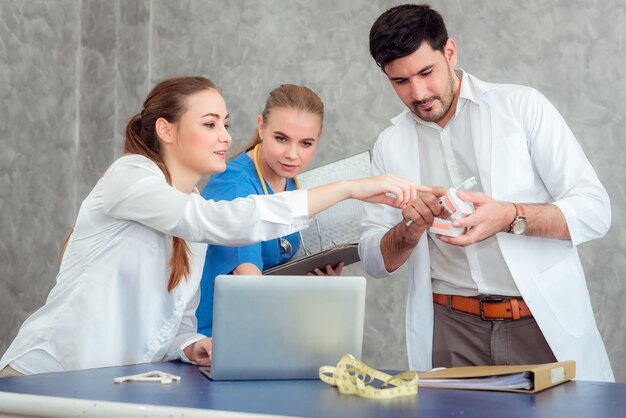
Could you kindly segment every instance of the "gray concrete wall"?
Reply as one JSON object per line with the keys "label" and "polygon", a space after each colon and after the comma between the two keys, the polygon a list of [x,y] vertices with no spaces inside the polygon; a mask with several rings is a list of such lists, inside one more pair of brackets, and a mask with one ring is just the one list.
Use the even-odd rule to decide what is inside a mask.
{"label": "gray concrete wall", "polygon": [[[45,301],[59,266],[59,250],[81,202],[102,172],[119,154],[126,120],[139,109],[150,87],[160,79],[174,75],[201,74],[214,80],[223,90],[232,118],[232,131],[236,148],[248,140],[268,91],[284,82],[307,84],[321,95],[327,108],[325,133],[314,166],[370,148],[378,134],[403,107],[368,54],[368,30],[378,14],[399,2],[354,0],[339,1],[277,1],[45,0],[0,1],[0,267],[0,353],[7,347],[25,318]],[[624,217],[626,171],[623,167],[626,87],[623,71],[625,52],[626,2],[622,0],[565,0],[537,1],[440,0],[429,3],[444,15],[451,36],[458,41],[460,67],[485,80],[530,85],[542,91],[563,114],[580,141],[612,198],[614,220],[609,236],[580,248],[596,316],[619,381],[626,382],[625,328],[619,324],[625,312],[626,285],[621,272],[626,271]],[[403,369],[407,366],[403,324],[407,275],[404,271],[385,281],[369,280],[364,359],[375,367]],[[347,274],[363,274],[359,265],[347,268]]]}

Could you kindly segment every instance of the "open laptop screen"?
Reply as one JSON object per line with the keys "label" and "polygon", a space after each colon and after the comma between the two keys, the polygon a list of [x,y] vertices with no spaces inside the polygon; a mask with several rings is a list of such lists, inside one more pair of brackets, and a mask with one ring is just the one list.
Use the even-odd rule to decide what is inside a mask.
{"label": "open laptop screen", "polygon": [[343,354],[349,353],[360,359],[362,345],[366,280],[362,277],[276,276],[242,276],[225,275],[217,277],[215,283],[212,363],[210,377],[215,380],[289,379],[318,379],[319,366],[335,364]]}

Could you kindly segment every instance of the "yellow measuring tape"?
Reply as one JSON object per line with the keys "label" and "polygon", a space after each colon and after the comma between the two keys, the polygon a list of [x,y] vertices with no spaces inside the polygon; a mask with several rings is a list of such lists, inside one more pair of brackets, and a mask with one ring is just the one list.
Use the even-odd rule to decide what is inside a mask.
{"label": "yellow measuring tape", "polygon": [[[394,376],[381,372],[370,367],[355,358],[351,354],[346,354],[341,359],[336,367],[328,366],[322,366],[319,370],[319,376],[322,381],[332,386],[336,386],[341,394],[353,394],[364,398],[373,399],[390,399],[403,396],[416,395],[418,391],[418,373],[411,371],[404,372]],[[376,381],[381,382],[380,388],[374,386]]]}

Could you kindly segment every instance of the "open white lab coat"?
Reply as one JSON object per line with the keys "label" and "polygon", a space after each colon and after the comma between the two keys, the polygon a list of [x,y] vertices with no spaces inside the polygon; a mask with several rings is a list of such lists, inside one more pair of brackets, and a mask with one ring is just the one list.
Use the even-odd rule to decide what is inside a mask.
{"label": "open white lab coat", "polygon": [[[524,203],[553,203],[559,207],[566,219],[571,236],[570,241],[498,233],[497,237],[503,256],[524,299],[529,306],[557,360],[575,360],[577,364],[577,378],[583,380],[615,381],[603,342],[596,325],[583,270],[576,247],[583,242],[602,237],[610,227],[611,215],[609,198],[573,134],[555,108],[537,91],[527,87],[486,83],[473,78],[478,103],[471,102],[472,133],[479,177],[485,193],[497,200]],[[409,282],[406,316],[406,334],[409,365],[412,370],[427,370],[431,369],[433,321],[432,292],[428,243],[425,234],[408,260]],[[372,167],[374,174],[389,173],[420,183],[420,167],[418,139],[414,120],[406,110],[392,120],[393,125],[381,133],[374,147]],[[379,242],[387,231],[402,220],[401,211],[381,205],[367,205],[359,249],[366,270],[370,275],[380,278],[391,275],[385,269]]]}

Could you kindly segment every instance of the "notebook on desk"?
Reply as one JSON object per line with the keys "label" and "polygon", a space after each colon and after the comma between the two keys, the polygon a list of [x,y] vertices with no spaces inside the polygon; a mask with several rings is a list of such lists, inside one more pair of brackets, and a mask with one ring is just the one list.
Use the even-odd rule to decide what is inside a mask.
{"label": "notebook on desk", "polygon": [[244,276],[220,275],[215,279],[212,363],[211,368],[201,368],[202,372],[213,380],[319,379],[319,366],[333,363],[344,354],[349,353],[360,359],[362,346],[366,281],[363,277],[261,276]]}

